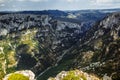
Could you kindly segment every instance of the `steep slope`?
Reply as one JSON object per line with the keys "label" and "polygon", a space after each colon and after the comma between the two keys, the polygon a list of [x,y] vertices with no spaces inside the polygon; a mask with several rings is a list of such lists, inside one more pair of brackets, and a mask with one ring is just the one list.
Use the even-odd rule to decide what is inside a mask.
{"label": "steep slope", "polygon": [[120,30],[120,13],[113,13],[105,18],[105,19],[98,23],[92,28],[87,32],[85,37],[81,39],[80,40],[71,50],[69,54],[65,56],[74,55],[75,55],[73,64],[74,68],[77,68],[90,73],[94,73],[102,77],[105,73],[106,74],[112,77],[113,80],[119,80],[120,78],[119,74],[120,72],[120,49]]}
{"label": "steep slope", "polygon": [[[64,68],[63,70],[78,69],[86,72],[90,74],[94,74],[102,78],[103,76],[103,80],[111,80],[112,77],[112,80],[119,80],[120,78],[120,13],[114,13],[109,15],[101,21],[97,23],[96,24],[96,25],[89,30],[84,37],[77,42],[77,44],[73,45],[66,54],[61,61],[57,67],[49,71],[55,70],[59,70],[59,68],[62,64]],[[54,80],[58,79],[59,80],[61,77],[65,77],[66,75],[66,74],[61,72],[54,78],[52,79]],[[66,79],[67,80],[71,80],[77,77],[72,77],[72,79]],[[55,73],[56,72],[50,76],[54,77]],[[92,80],[94,80],[93,77]],[[47,76],[47,71],[46,74]],[[71,76],[69,77],[71,78]],[[80,77],[79,75],[78,77]],[[68,63],[65,63],[66,62]]]}
{"label": "steep slope", "polygon": [[0,62],[2,63],[0,66],[0,80],[5,74],[13,72],[17,70],[22,70],[29,69],[33,71],[36,75],[36,76],[49,67],[56,64],[62,59],[62,56],[64,56],[63,52],[69,48],[74,44],[77,42],[84,32],[81,30],[81,26],[77,24],[73,23],[65,22],[53,19],[50,17],[46,15],[40,15],[22,14],[6,14],[8,15],[4,15],[0,16],[0,58]]}
{"label": "steep slope", "polygon": [[[42,11],[25,11],[11,12],[7,11],[9,12],[5,11],[7,12],[0,12],[1,15],[4,14],[2,15],[7,14],[12,14],[10,13],[17,14],[26,14],[41,15],[48,15],[55,19],[62,21],[74,23],[76,23],[84,27],[82,27],[83,30],[87,30],[91,27],[92,27],[95,22],[100,20],[104,18],[106,15],[107,14],[111,12],[105,12],[107,13],[100,11],[102,10],[98,11],[100,10],[82,10],[78,11],[80,10],[76,11],[67,11],[53,10],[44,10]],[[117,10],[115,9],[114,11],[119,11],[119,9]],[[109,11],[107,10],[106,10],[104,11]]]}
{"label": "steep slope", "polygon": [[[67,70],[75,68],[80,69],[89,73],[93,73],[96,74],[101,77],[107,73],[107,75],[112,77],[114,79],[112,80],[116,80],[120,79],[119,73],[120,61],[119,62],[120,57],[119,55],[120,51],[119,48],[120,48],[119,44],[120,29],[120,13],[115,13],[108,16],[101,21],[99,22],[88,31],[87,30],[88,29],[82,29],[87,26],[84,26],[80,24],[79,24],[68,22],[61,21],[57,20],[45,15],[20,14],[9,14],[0,16],[0,54],[0,62],[2,63],[0,66],[0,78],[4,77],[4,75],[15,71],[18,70],[30,69],[31,70],[35,73],[38,80],[44,80],[51,76],[52,77],[53,77],[57,74],[63,70]],[[86,30],[87,32],[85,35]]]}

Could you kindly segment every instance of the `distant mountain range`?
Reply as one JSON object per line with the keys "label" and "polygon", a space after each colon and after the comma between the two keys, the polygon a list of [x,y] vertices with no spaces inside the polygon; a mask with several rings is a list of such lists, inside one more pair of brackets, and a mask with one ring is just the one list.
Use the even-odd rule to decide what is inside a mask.
{"label": "distant mountain range", "polygon": [[100,20],[104,18],[106,15],[107,14],[114,12],[120,12],[120,11],[119,7],[118,9],[107,9],[93,10],[82,10],[68,11],[70,10],[66,11],[54,10],[50,10],[36,11],[6,11],[0,12],[0,15],[8,14],[12,14],[10,13],[15,14],[27,14],[42,15],[48,15],[55,19],[67,22],[70,22],[80,24],[82,23],[83,25],[88,27],[89,23],[92,27],[93,22],[94,24],[95,22]]}
{"label": "distant mountain range", "polygon": [[56,15],[60,15],[58,16],[62,15],[60,16],[67,15],[67,13],[71,12],[74,13],[79,13],[77,12],[82,13],[88,13],[99,12],[106,13],[119,12],[120,10],[120,8],[116,8],[114,9],[95,9],[81,10],[65,10],[67,11],[61,10],[48,10],[34,11],[0,11],[0,13],[8,14],[9,13],[22,13],[26,14],[24,13],[29,14],[40,14],[45,15],[43,14],[50,15],[48,14],[52,15],[53,13],[54,17]]}

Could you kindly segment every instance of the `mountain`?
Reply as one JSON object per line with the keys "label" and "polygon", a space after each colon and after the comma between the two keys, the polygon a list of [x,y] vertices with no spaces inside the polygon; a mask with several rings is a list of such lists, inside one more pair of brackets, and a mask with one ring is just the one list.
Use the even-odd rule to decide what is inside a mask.
{"label": "mountain", "polygon": [[[86,72],[90,74],[94,74],[100,77],[102,77],[107,73],[108,77],[109,76],[114,80],[118,80],[120,79],[119,74],[119,63],[120,65],[119,58],[120,58],[119,53],[119,48],[120,24],[120,13],[104,13],[93,11],[92,12],[84,13],[80,13],[77,15],[78,13],[79,12],[69,12],[67,13],[68,15],[58,17],[58,13],[57,17],[48,15],[35,14],[23,13],[20,12],[0,15],[0,63],[2,63],[0,66],[0,80],[6,75],[13,72],[24,70],[30,70],[35,73],[36,77],[37,80],[45,80],[49,78],[51,75],[51,77],[55,77],[58,73],[64,70],[78,69]],[[56,10],[54,13],[54,10],[52,14],[56,14]],[[76,17],[74,16],[76,15],[78,16]],[[70,16],[72,15],[73,17]]]}
{"label": "mountain", "polygon": [[[119,63],[120,55],[119,57],[120,50],[119,52],[120,45],[119,47],[120,33],[120,23],[119,25],[120,21],[120,13],[115,13],[113,14],[112,14],[108,16],[95,27],[94,27],[87,33],[85,38],[83,40],[82,39],[80,43],[84,43],[85,44],[80,47],[87,47],[87,50],[82,49],[84,50],[82,51],[81,49],[80,53],[84,55],[82,55],[81,54],[82,60],[86,56],[87,56],[91,59],[87,62],[89,63],[89,61],[93,63],[93,64],[92,68],[91,65],[87,64],[84,65],[88,65],[86,66],[88,67],[84,68],[94,72],[94,70],[98,72],[95,73],[99,75],[101,74],[101,76],[106,73],[114,79],[112,80],[116,80],[120,79],[119,74],[119,67],[120,61]],[[79,59],[77,59],[78,65],[79,65],[81,61],[80,60],[80,56],[78,57]],[[88,54],[92,54],[90,56],[86,55],[85,56],[84,53]],[[77,63],[75,64],[76,66],[77,64]],[[87,63],[86,61],[85,63]]]}
{"label": "mountain", "polygon": [[72,60],[74,61],[70,63],[68,69],[69,67],[74,69],[75,68],[79,69],[86,72],[91,73],[97,74],[98,76],[102,77],[106,74],[112,78],[112,80],[119,80],[120,78],[119,74],[120,72],[120,54],[120,45],[120,13],[114,13],[109,15],[101,21],[99,22],[93,27],[88,31],[87,30],[86,36],[85,36],[81,39],[80,40],[76,45],[72,46],[72,47],[69,51],[65,56],[63,59],[68,58],[74,59]]}
{"label": "mountain", "polygon": [[67,22],[60,20],[57,18],[51,17],[48,15],[42,15],[17,13],[11,13],[9,14],[5,14],[0,16],[0,48],[1,58],[0,62],[3,63],[0,68],[1,70],[0,74],[1,73],[2,74],[0,77],[2,77],[6,74],[19,70],[23,70],[28,69],[32,70],[36,75],[37,76],[38,75],[45,70],[52,66],[57,65],[58,62],[61,61],[62,57],[66,54],[67,49],[69,48],[77,42],[78,42],[79,39],[82,38],[85,33],[88,29],[89,28],[86,28],[81,24],[74,23],[74,21],[72,22],[67,21]]}
{"label": "mountain", "polygon": [[75,23],[82,25],[84,28],[82,29],[86,29],[86,30],[93,26],[97,21],[101,20],[108,14],[114,12],[118,12],[120,11],[119,7],[118,9],[108,9],[94,10],[83,10],[69,11],[54,10],[50,10],[36,11],[17,11],[19,12],[12,11],[8,11],[0,12],[1,15],[8,14],[12,14],[10,13],[15,14],[27,14],[42,15],[48,15],[55,19],[62,21],[68,22]]}
{"label": "mountain", "polygon": [[41,11],[6,11],[0,12],[0,14],[12,14],[10,13],[15,14],[28,14],[41,15],[47,15],[57,17],[63,16],[67,16],[67,13],[63,11],[57,10],[45,10]]}
{"label": "mountain", "polygon": [[47,15],[53,18],[53,19],[57,19],[58,20],[67,22],[74,23],[81,25],[83,30],[85,30],[83,31],[87,30],[95,24],[95,22],[96,22],[103,19],[107,14],[108,14],[110,13],[105,13],[94,10],[91,12],[90,10],[86,10],[85,12],[81,10],[79,11],[67,11],[53,10],[45,10],[41,11],[22,11],[16,12],[12,11],[14,12],[9,11],[7,12],[8,11],[2,12],[0,12],[1,15],[8,14],[12,14],[10,13],[15,14],[29,14],[33,15],[31,14],[36,15]]}
{"label": "mountain", "polygon": [[36,76],[49,67],[54,65],[58,63],[62,58],[63,55],[64,57],[64,53],[63,52],[69,48],[79,40],[79,38],[83,36],[82,34],[84,34],[84,31],[81,30],[82,26],[74,23],[67,22],[56,20],[46,15],[41,15],[23,14],[7,14],[5,15],[0,16],[0,44],[1,42],[0,47],[0,62],[3,63],[0,68],[2,70],[1,73],[2,74],[0,77],[3,77],[5,73],[6,74],[10,73],[17,70],[22,70],[29,69],[33,71],[36,75]]}

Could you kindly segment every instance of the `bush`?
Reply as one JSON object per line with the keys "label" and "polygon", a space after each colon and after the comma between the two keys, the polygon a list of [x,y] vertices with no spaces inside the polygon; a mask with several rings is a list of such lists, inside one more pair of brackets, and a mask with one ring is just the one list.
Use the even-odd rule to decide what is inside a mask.
{"label": "bush", "polygon": [[21,74],[15,73],[11,74],[8,78],[8,80],[29,80],[29,78],[28,77]]}
{"label": "bush", "polygon": [[66,76],[61,80],[82,80],[80,79],[85,80],[87,79],[83,76],[77,75],[76,76],[74,71],[69,71],[71,72],[68,72],[67,76]]}

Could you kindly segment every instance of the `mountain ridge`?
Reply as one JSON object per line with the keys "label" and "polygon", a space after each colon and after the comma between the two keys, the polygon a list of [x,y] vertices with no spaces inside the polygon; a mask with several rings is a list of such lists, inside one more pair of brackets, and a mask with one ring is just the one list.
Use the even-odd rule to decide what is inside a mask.
{"label": "mountain ridge", "polygon": [[[22,14],[9,14],[1,15],[0,18],[0,31],[1,29],[0,36],[0,48],[0,61],[2,64],[0,67],[0,74],[3,74],[0,78],[4,76],[6,74],[8,74],[17,70],[21,70],[28,69],[32,70],[35,73],[38,80],[45,80],[51,76],[52,77],[53,77],[57,74],[63,70],[78,69],[82,70],[86,72],[95,74],[101,77],[107,73],[107,75],[111,77],[114,80],[118,80],[119,78],[119,63],[120,65],[119,58],[119,52],[120,22],[120,14],[118,11],[117,13],[105,14],[104,15],[100,14],[100,15],[86,14],[82,15],[83,19],[83,21],[78,23],[70,22],[74,19],[69,18],[71,21],[59,20],[58,18],[54,18],[48,15],[44,15]],[[92,15],[91,16],[87,18],[86,16],[90,16],[88,15]],[[89,22],[89,20],[93,20]],[[64,19],[68,20],[67,18]],[[28,62],[30,61],[31,63]]]}

